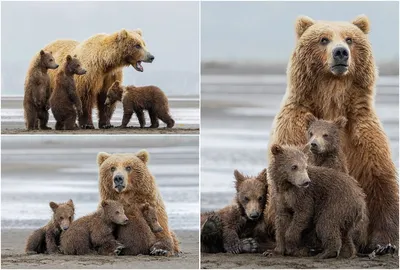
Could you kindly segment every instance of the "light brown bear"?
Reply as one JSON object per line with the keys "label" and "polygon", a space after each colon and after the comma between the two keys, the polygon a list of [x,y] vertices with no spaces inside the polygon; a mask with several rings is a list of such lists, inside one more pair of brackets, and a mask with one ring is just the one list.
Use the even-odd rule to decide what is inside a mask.
{"label": "light brown bear", "polygon": [[[78,96],[80,97],[83,108],[83,114],[79,118],[79,124],[81,128],[94,128],[92,118],[92,111],[93,105],[97,106],[99,121],[99,128],[111,128],[110,119],[116,107],[106,107],[104,103],[106,99],[106,94],[108,89],[115,80],[122,81],[122,68],[131,65],[139,72],[143,72],[142,62],[146,62],[150,63],[154,60],[154,56],[148,51],[140,29],[130,31],[123,29],[119,31],[111,34],[97,34],[80,43],[73,40],[57,40],[47,45],[45,49],[53,52],[54,57],[60,64],[64,64],[67,55],[76,55],[87,71],[87,74],[76,78],[76,85]],[[55,89],[56,73],[49,72],[51,83],[51,88]]]}
{"label": "light brown bear", "polygon": [[353,238],[356,226],[367,213],[366,209],[365,194],[357,181],[348,175],[329,168],[307,165],[307,155],[302,150],[289,146],[274,144],[271,148],[272,157],[268,169],[268,174],[271,185],[276,207],[275,223],[276,233],[276,243],[275,252],[281,255],[305,256],[309,252],[302,244],[302,235],[309,227],[314,227],[317,236],[322,242],[323,252],[316,256],[320,258],[328,258],[341,256],[351,258],[357,256]]}
{"label": "light brown bear", "polygon": [[[176,254],[180,252],[178,242],[174,235],[170,232],[168,224],[168,218],[163,200],[156,184],[154,176],[152,175],[147,166],[149,159],[149,154],[146,150],[142,150],[135,154],[121,153],[112,154],[100,152],[97,157],[97,161],[99,168],[99,188],[101,200],[117,200],[123,203],[128,217],[132,222],[136,222],[136,217],[129,214],[139,205],[147,202],[156,209],[158,220],[164,231],[156,233],[156,241],[150,249],[151,255],[165,255]],[[117,240],[123,241],[121,238]]]}
{"label": "light brown bear", "polygon": [[151,120],[151,124],[150,128],[159,128],[159,123],[158,119],[160,119],[167,124],[167,128],[172,128],[176,122],[171,117],[169,111],[168,98],[160,88],[153,86],[136,87],[132,85],[128,86],[122,86],[119,81],[115,81],[107,92],[107,98],[105,102],[105,106],[115,106],[116,101],[122,101],[124,113],[121,126],[122,128],[126,128],[134,111],[136,114],[141,128],[145,128],[145,119],[143,110],[147,110]]}
{"label": "light brown bear", "polygon": [[[370,29],[369,21],[366,16],[359,16],[351,22],[338,22],[316,21],[308,17],[299,17],[295,25],[297,38],[296,46],[288,66],[288,87],[280,110],[275,118],[269,142],[270,146],[276,143],[281,144],[302,145],[308,142],[304,135],[307,129],[306,114],[311,113],[321,119],[332,120],[340,116],[348,118],[347,126],[342,139],[347,160],[350,175],[357,179],[366,193],[368,209],[370,214],[369,239],[369,246],[372,250],[378,245],[394,244],[398,247],[399,223],[399,198],[396,168],[391,158],[391,152],[388,139],[378,118],[374,106],[375,86],[377,74],[371,46],[367,35]],[[268,213],[267,217],[269,224],[273,223],[275,206],[272,202],[268,207]]]}
{"label": "light brown bear", "polygon": [[267,197],[267,187],[266,168],[255,177],[244,176],[237,170],[234,171],[236,191],[235,202],[217,211],[207,212],[201,214],[201,246],[202,252],[212,253],[225,252],[236,254],[257,252],[259,249],[258,245],[263,244],[262,250],[273,247],[273,242],[269,241],[271,247],[265,247],[265,236],[261,240],[259,237],[265,233],[264,219],[263,215]]}
{"label": "light brown bear", "polygon": [[58,247],[60,243],[60,237],[61,233],[69,228],[74,219],[74,204],[72,200],[70,200],[66,203],[59,204],[52,202],[48,203],[53,212],[53,216],[49,223],[43,227],[35,231],[28,237],[25,249],[26,254],[45,253],[51,254],[58,253],[59,251]]}
{"label": "light brown bear", "polygon": [[63,67],[56,76],[56,81],[55,88],[52,93],[50,99],[50,107],[56,121],[55,130],[68,130],[79,129],[76,125],[77,111],[80,116],[82,113],[82,105],[79,97],[77,96],[74,75],[83,75],[87,72],[82,66],[79,60],[74,55],[73,59],[69,54]]}
{"label": "light brown bear", "polygon": [[47,126],[49,115],[48,111],[49,107],[49,100],[51,92],[50,89],[50,78],[48,72],[49,69],[55,69],[59,66],[54,59],[52,52],[42,50],[37,54],[35,55],[30,64],[25,80],[24,100],[23,100],[25,124],[28,130],[38,129],[38,120],[40,123],[40,129],[47,130],[52,128]]}
{"label": "light brown bear", "polygon": [[150,249],[156,241],[155,233],[160,233],[163,229],[158,221],[156,209],[147,203],[143,204],[138,207],[126,201],[125,204],[130,206],[126,214],[133,220],[128,222],[125,226],[118,227],[115,234],[117,238],[122,244],[124,247],[120,255],[150,255]]}
{"label": "light brown bear", "polygon": [[66,231],[61,235],[60,244],[60,248],[63,253],[69,255],[76,255],[93,254],[97,253],[100,255],[119,255],[123,247],[123,245],[116,240],[113,234],[118,226],[127,224],[128,220],[125,214],[124,209],[122,204],[116,201],[110,200],[103,200],[100,205],[99,209],[93,213],[80,218],[73,222],[68,231]]}

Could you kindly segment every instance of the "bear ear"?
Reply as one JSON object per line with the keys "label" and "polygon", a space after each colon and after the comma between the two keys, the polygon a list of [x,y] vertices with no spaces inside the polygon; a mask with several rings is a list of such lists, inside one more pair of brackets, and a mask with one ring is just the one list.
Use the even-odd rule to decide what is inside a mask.
{"label": "bear ear", "polygon": [[315,24],[315,21],[309,17],[307,16],[301,16],[297,18],[296,22],[295,27],[297,38],[298,40],[308,28],[314,24]]}
{"label": "bear ear", "polygon": [[97,156],[97,160],[98,166],[101,166],[104,161],[111,156],[111,154],[104,152],[99,152]]}
{"label": "bear ear", "polygon": [[265,167],[258,175],[256,178],[258,180],[264,183],[267,183],[267,170]]}
{"label": "bear ear", "polygon": [[370,25],[368,17],[365,15],[359,15],[352,21],[352,25],[353,24],[359,28],[364,34],[368,34],[370,30]]}
{"label": "bear ear", "polygon": [[105,200],[104,199],[101,203],[101,207],[103,207],[103,208],[107,206],[108,204],[109,203]]}
{"label": "bear ear", "polygon": [[309,126],[314,122],[318,120],[312,113],[308,112],[305,115],[305,120],[307,124],[307,126]]}
{"label": "bear ear", "polygon": [[274,145],[273,144],[271,148],[271,152],[273,155],[277,155],[283,153],[283,149],[282,146],[278,145],[279,144],[275,144]]}
{"label": "bear ear", "polygon": [[77,55],[76,54],[72,57],[77,58]]}
{"label": "bear ear", "polygon": [[141,150],[135,154],[137,157],[145,163],[147,163],[149,160],[149,152],[148,154],[147,150],[143,149],[144,150]]}
{"label": "bear ear", "polygon": [[345,127],[347,123],[347,118],[342,116],[343,117],[339,117],[332,122],[340,129]]}
{"label": "bear ear", "polygon": [[242,182],[246,179],[244,175],[242,174],[237,170],[235,170],[234,173],[235,178],[236,182],[235,180],[235,186],[237,190],[238,188]]}
{"label": "bear ear", "polygon": [[42,50],[40,52],[41,57],[42,56],[46,53]]}
{"label": "bear ear", "polygon": [[68,62],[72,60],[72,59],[71,55],[67,55],[66,59],[67,61]]}
{"label": "bear ear", "polygon": [[305,144],[301,149],[300,149],[303,153],[307,155],[310,151],[310,143]]}
{"label": "bear ear", "polygon": [[72,200],[73,199],[69,199],[67,202],[67,205],[72,206],[70,207],[74,208],[74,204]]}
{"label": "bear ear", "polygon": [[150,205],[148,204],[150,203],[145,202],[147,203],[142,204],[140,207],[141,211],[143,211],[148,210]]}
{"label": "bear ear", "polygon": [[139,28],[135,29],[134,32],[135,32],[139,35],[142,36],[143,34],[142,30]]}
{"label": "bear ear", "polygon": [[56,203],[51,201],[49,204],[50,207],[53,211],[54,213],[56,209],[57,209],[59,205]]}
{"label": "bear ear", "polygon": [[116,80],[113,85],[116,87],[119,87],[120,85],[120,81]]}
{"label": "bear ear", "polygon": [[124,29],[123,29],[118,33],[117,38],[117,40],[120,41],[126,39],[128,36],[128,32]]}

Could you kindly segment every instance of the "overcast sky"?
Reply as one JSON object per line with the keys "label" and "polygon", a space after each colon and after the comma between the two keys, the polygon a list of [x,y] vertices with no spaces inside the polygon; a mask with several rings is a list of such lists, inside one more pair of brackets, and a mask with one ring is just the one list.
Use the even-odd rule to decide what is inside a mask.
{"label": "overcast sky", "polygon": [[332,1],[330,2],[201,2],[202,60],[267,61],[287,62],[293,49],[295,40],[294,25],[297,16],[306,15],[314,19],[325,20],[340,20],[349,21],[361,14],[365,14],[370,18],[371,27],[370,40],[373,46],[376,61],[385,61],[398,58],[399,40],[399,2],[360,2]]}
{"label": "overcast sky", "polygon": [[143,63],[144,73],[139,73],[131,67],[124,69],[125,78],[124,83],[155,84],[161,87],[165,86],[165,92],[181,94],[198,94],[194,80],[198,78],[199,68],[199,2],[104,2],[98,1],[96,2],[1,2],[1,27],[2,83],[3,93],[10,94],[22,94],[21,89],[27,68],[33,55],[47,44],[57,39],[73,39],[82,41],[97,33],[112,33],[123,29],[132,29],[141,28],[149,51],[155,56],[155,61],[151,64]]}

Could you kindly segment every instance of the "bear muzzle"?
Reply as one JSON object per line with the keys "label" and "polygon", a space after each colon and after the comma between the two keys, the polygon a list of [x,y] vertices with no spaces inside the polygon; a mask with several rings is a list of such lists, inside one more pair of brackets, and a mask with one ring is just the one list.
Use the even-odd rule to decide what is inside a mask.
{"label": "bear muzzle", "polygon": [[114,189],[118,191],[116,192],[122,192],[120,191],[124,190],[125,186],[124,177],[122,175],[118,175],[118,173],[114,178],[113,180],[114,184]]}
{"label": "bear muzzle", "polygon": [[342,46],[338,46],[332,50],[332,56],[333,62],[331,65],[331,72],[335,75],[340,75],[345,74],[348,70],[348,65],[350,53],[348,49],[346,47]]}

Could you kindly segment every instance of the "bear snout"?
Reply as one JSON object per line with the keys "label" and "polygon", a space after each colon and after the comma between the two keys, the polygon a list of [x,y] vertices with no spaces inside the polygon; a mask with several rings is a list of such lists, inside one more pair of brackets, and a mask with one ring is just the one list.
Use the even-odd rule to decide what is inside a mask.
{"label": "bear snout", "polygon": [[255,211],[253,212],[251,212],[249,216],[249,217],[251,220],[255,220],[259,218],[260,217],[260,213]]}
{"label": "bear snout", "polygon": [[303,183],[299,185],[301,186],[299,187],[308,187],[310,184],[312,182],[308,179],[301,182]]}
{"label": "bear snout", "polygon": [[332,51],[333,57],[335,61],[336,62],[340,64],[347,64],[347,62],[349,58],[349,53],[348,49],[342,46],[338,47],[337,47]]}
{"label": "bear snout", "polygon": [[124,181],[124,177],[121,175],[116,175],[113,180],[114,182],[114,188],[115,188],[120,192],[125,188]]}
{"label": "bear snout", "polygon": [[160,226],[156,227],[153,231],[155,233],[162,232],[163,230],[164,229]]}
{"label": "bear snout", "polygon": [[153,55],[150,53],[148,53],[147,56],[147,60],[146,61],[150,63],[152,63],[153,62],[155,58],[154,55]]}

